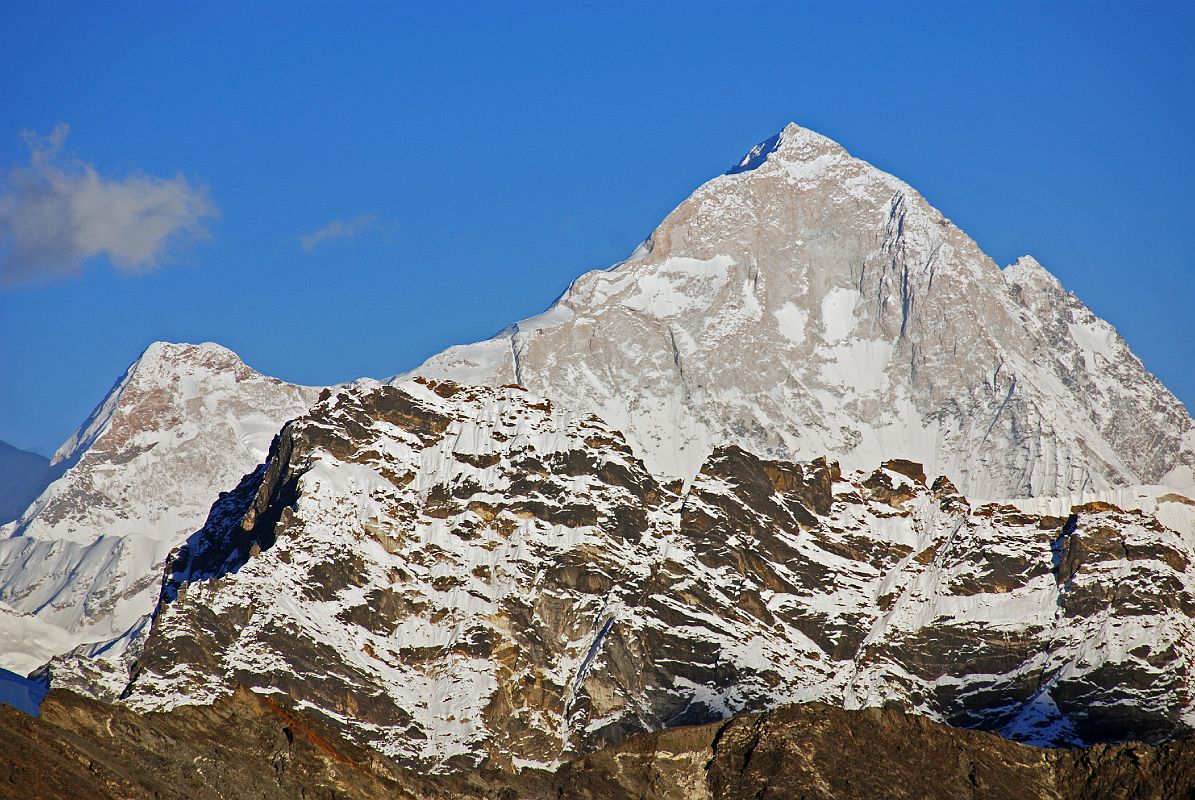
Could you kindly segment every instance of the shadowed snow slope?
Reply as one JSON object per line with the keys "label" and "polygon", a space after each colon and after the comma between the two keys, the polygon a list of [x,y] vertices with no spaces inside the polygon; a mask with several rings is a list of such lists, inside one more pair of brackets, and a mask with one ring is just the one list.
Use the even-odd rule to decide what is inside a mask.
{"label": "shadowed snow slope", "polygon": [[50,470],[49,460],[43,456],[18,449],[0,440],[0,524],[4,524],[17,518],[44,487],[49,478]]}
{"label": "shadowed snow slope", "polygon": [[910,186],[852,156],[835,142],[791,124],[749,154],[736,169],[705,184],[668,216],[630,259],[608,270],[584,274],[542,315],[511,326],[492,340],[445,350],[408,375],[495,385],[519,383],[573,410],[596,413],[623,433],[653,473],[691,478],[712,448],[733,442],[763,456],[807,459],[830,453],[850,468],[867,468],[887,458],[910,458],[955,481],[968,496],[988,498],[1064,494],[1138,484],[1165,484],[1187,492],[1195,486],[1192,420],[1180,402],[1145,370],[1113,328],[1095,316],[1030,257],[1003,270]]}

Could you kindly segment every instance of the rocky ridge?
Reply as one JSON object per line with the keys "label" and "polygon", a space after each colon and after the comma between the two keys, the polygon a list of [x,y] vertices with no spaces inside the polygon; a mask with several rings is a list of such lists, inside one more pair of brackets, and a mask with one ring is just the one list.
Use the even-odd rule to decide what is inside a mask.
{"label": "rocky ridge", "polygon": [[51,693],[40,721],[0,706],[0,797],[68,800],[119,798],[123,800],[319,798],[437,800],[851,800],[877,797],[1006,800],[1034,797],[1052,800],[1103,800],[1139,798],[1186,800],[1195,781],[1195,748],[1189,740],[1155,747],[1137,744],[1103,745],[1085,750],[1035,750],[980,732],[960,731],[891,710],[847,711],[819,704],[793,706],[712,724],[638,736],[565,765],[554,774],[530,770],[518,774],[478,771],[439,777],[405,769],[380,755],[351,745],[286,703],[241,690],[207,707],[183,707],[165,714],[139,714],[63,692]]}
{"label": "rocky ridge", "polygon": [[1195,725],[1190,685],[1195,648],[1195,562],[1189,543],[1148,514],[1094,502],[1051,517],[1000,504],[973,505],[942,477],[931,481],[913,461],[890,461],[870,471],[846,472],[825,458],[803,463],[763,459],[735,446],[716,449],[689,485],[653,477],[619,433],[593,416],[577,417],[516,386],[492,389],[419,379],[404,387],[338,389],[281,431],[267,463],[215,506],[206,525],[172,561],[156,620],[122,702],[144,711],[215,702],[238,686],[299,700],[299,707],[345,737],[402,761],[440,769],[550,767],[640,732],[709,721],[792,702],[824,701],[849,708],[892,705],[960,726],[993,730],[1025,741],[1055,745],[1136,738],[1161,741]]}

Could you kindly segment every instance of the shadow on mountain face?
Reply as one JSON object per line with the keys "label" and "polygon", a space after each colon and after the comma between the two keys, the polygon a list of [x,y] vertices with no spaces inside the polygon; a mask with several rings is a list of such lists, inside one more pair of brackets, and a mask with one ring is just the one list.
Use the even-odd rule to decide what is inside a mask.
{"label": "shadow on mountain face", "polygon": [[52,481],[52,472],[49,460],[43,456],[16,448],[0,440],[0,524],[4,524],[18,519],[28,506],[45,488]]}
{"label": "shadow on mountain face", "polygon": [[186,583],[196,580],[209,581],[237,571],[254,555],[270,548],[276,540],[276,528],[285,512],[297,501],[299,473],[289,472],[290,453],[294,444],[286,427],[273,439],[267,461],[245,476],[231,492],[222,492],[212,507],[205,525],[189,537],[170,562],[161,592],[161,602],[172,603]]}

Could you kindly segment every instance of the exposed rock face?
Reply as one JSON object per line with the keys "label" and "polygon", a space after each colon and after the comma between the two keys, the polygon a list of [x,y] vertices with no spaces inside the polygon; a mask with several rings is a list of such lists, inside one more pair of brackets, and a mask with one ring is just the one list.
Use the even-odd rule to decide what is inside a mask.
{"label": "exposed rock face", "polygon": [[642,800],[839,800],[883,798],[946,798],[1003,800],[1084,798],[1188,798],[1195,783],[1195,746],[1189,741],[1153,747],[1134,744],[1102,745],[1085,750],[1041,750],[1016,744],[987,733],[956,730],[890,709],[848,711],[819,704],[784,707],[765,714],[738,717],[728,722],[641,736],[565,765],[556,776],[563,796],[580,800],[635,798]]}
{"label": "exposed rock face", "polygon": [[[34,719],[0,706],[0,798],[74,800],[108,798],[126,800],[287,800],[300,797],[315,800],[365,800],[369,798],[439,800],[494,798],[500,796],[483,774],[433,780],[402,769],[378,753],[348,743],[283,703],[241,690],[211,706],[181,708],[164,715],[142,715],[66,692],[52,692],[44,703],[42,719]],[[547,792],[538,792],[536,776],[528,776],[510,798],[547,799]]]}
{"label": "exposed rock face", "polygon": [[1188,542],[1147,514],[1098,503],[1049,517],[995,504],[973,507],[944,477],[928,482],[921,464],[892,460],[869,472],[846,473],[825,458],[805,463],[764,460],[735,446],[715,450],[689,486],[654,478],[615,431],[594,417],[576,417],[517,387],[490,389],[414,381],[407,388],[339,389],[281,431],[267,463],[214,506],[209,521],[172,563],[158,615],[124,700],[136,709],[155,710],[216,700],[239,685],[296,698],[304,709],[347,737],[402,760],[441,768],[550,766],[639,732],[708,721],[788,702],[822,700],[849,707],[892,704],[958,725],[995,730],[1026,741],[1059,744],[1131,738],[1163,739],[1195,724],[1190,686],[1195,649],[1195,562]]}
{"label": "exposed rock face", "polygon": [[819,704],[786,707],[762,715],[638,736],[563,766],[555,775],[529,770],[516,775],[486,771],[437,776],[405,769],[376,753],[350,744],[283,701],[240,690],[210,706],[184,706],[165,714],[141,714],[58,691],[49,696],[40,721],[0,707],[0,797],[76,800],[80,798],[268,800],[274,798],[403,798],[421,800],[754,800],[913,798],[1100,800],[1115,798],[1188,799],[1195,780],[1195,746],[1190,740],[1156,747],[1136,744],[1102,745],[1083,751],[1037,750],[984,733],[958,730],[889,709],[850,712]]}
{"label": "exposed rock face", "polygon": [[[283,422],[303,412],[313,403],[318,390],[293,385],[255,373],[231,352],[214,344],[177,345],[156,342],[132,365],[97,409],[56,455],[52,465],[57,477],[15,522],[0,528],[0,665],[25,672],[52,656],[75,651],[67,660],[86,661],[103,650],[106,658],[117,660],[129,641],[143,628],[160,592],[162,566],[169,551],[202,526],[214,497],[265,458],[271,439]],[[80,669],[119,691],[128,675],[117,667],[110,680],[103,676],[111,669],[83,663]],[[83,689],[93,681],[59,663],[55,678]]]}
{"label": "exposed rock face", "polygon": [[885,459],[910,458],[924,464],[931,477],[948,474],[970,498],[995,498],[1061,494],[1135,484],[1166,483],[1190,495],[1195,483],[1195,431],[1183,405],[1145,370],[1113,328],[1095,316],[1030,257],[1002,270],[910,186],[851,156],[836,143],[793,124],[749,154],[738,168],[703,185],[664,220],[647,241],[623,264],[579,277],[546,313],[512,326],[490,341],[448,349],[414,371],[426,377],[496,385],[517,382],[569,409],[595,413],[621,432],[653,473],[691,478],[714,447],[734,443],[767,457],[807,459],[830,453],[849,469],[870,469]]}

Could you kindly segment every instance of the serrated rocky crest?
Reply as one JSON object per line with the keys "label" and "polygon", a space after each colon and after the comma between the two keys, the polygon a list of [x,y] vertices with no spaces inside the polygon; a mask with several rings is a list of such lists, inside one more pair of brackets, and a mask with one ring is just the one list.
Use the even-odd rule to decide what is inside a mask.
{"label": "serrated rocky crest", "polygon": [[1195,569],[1189,544],[1150,515],[1099,504],[1077,507],[1066,516],[1042,516],[997,503],[973,507],[944,477],[930,481],[918,463],[892,460],[869,472],[848,473],[826,458],[803,463],[762,459],[734,445],[714,451],[689,485],[654,478],[615,430],[596,418],[575,416],[518,387],[482,388],[419,379],[402,387],[338,390],[281,431],[268,464],[218,504],[210,523],[175,560],[154,627],[123,700],[140,711],[213,701],[240,685],[289,695],[344,735],[402,760],[435,767],[552,765],[641,731],[702,722],[785,703],[821,700],[848,707],[892,704],[961,726],[992,729],[1029,742],[1059,744],[1127,738],[1162,739],[1195,723],[1189,687],[1195,650]]}

